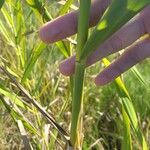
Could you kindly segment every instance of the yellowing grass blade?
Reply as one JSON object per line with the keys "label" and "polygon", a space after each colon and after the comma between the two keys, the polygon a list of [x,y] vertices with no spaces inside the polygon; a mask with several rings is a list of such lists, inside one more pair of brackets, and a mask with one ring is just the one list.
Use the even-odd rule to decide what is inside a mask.
{"label": "yellowing grass blade", "polygon": [[84,47],[83,51],[80,57],[80,60],[86,59],[92,52],[96,50],[97,47],[101,44],[107,39],[120,28],[132,18],[147,5],[150,4],[150,0],[113,0],[112,3],[105,13],[104,15],[91,35],[89,39],[86,43]]}

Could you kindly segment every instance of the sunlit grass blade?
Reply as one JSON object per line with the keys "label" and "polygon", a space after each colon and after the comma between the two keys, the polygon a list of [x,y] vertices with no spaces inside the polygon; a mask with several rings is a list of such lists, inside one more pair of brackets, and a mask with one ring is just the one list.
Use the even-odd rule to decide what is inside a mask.
{"label": "sunlit grass blade", "polygon": [[23,108],[24,110],[25,108],[25,107],[22,101],[19,100],[21,99],[18,99],[17,95],[13,93],[10,91],[9,91],[6,89],[0,84],[0,93],[6,96],[7,97],[13,101],[11,102]]}
{"label": "sunlit grass blade", "polygon": [[3,15],[5,19],[7,24],[12,31],[13,33],[13,30],[15,35],[16,33],[14,26],[14,22],[10,14],[10,12],[8,12],[8,11],[4,6],[1,10]]}
{"label": "sunlit grass blade", "polygon": [[22,34],[26,32],[26,28],[24,16],[23,7],[24,3],[23,5],[22,1],[16,1],[15,4],[16,7],[14,8],[14,12],[16,15],[15,19],[16,23],[15,29],[16,31],[16,44],[18,48],[18,51],[20,51],[20,55],[21,55],[20,61],[22,62],[22,68],[24,68],[26,61],[27,54],[26,49],[27,48],[26,37],[21,35],[24,35]]}
{"label": "sunlit grass blade", "polygon": [[12,45],[10,46],[15,47],[15,43],[12,37],[12,34],[8,32],[7,28],[4,26],[4,21],[3,23],[0,19],[0,31],[4,37],[4,40],[8,41],[7,42],[7,44]]}
{"label": "sunlit grass blade", "polygon": [[150,0],[113,0],[110,6],[107,10],[102,18],[88,40],[85,45],[82,53],[79,59],[83,61],[85,59],[94,51],[107,39],[120,28],[132,18],[141,10],[150,3]]}
{"label": "sunlit grass blade", "polygon": [[79,150],[82,146],[82,139],[83,141],[81,134],[82,136],[82,118],[81,114],[83,113],[83,89],[84,81],[85,65],[78,61],[78,59],[80,56],[85,43],[88,37],[88,27],[90,11],[90,7],[91,1],[89,0],[80,0],[79,16],[78,25],[77,43],[76,56],[75,72],[74,79],[73,97],[72,104],[72,110],[71,129],[71,133],[70,138],[73,148],[79,148]]}
{"label": "sunlit grass blade", "polygon": [[42,142],[43,140],[42,145],[42,149],[48,149],[49,147],[48,146],[49,136],[50,124],[45,124],[43,130],[43,136],[44,134],[43,138]]}
{"label": "sunlit grass blade", "polygon": [[[19,5],[18,4],[20,4],[21,5],[21,2],[20,1],[17,1],[16,3],[11,2],[11,3],[6,3],[5,7],[2,8],[1,11],[5,19],[6,25],[1,24],[1,28],[3,29],[1,31],[8,42],[8,45],[9,43],[12,43],[10,44],[14,49],[16,51],[16,54],[19,56],[17,60],[18,61],[18,65],[19,67],[24,66],[25,63],[25,57],[24,54],[26,53],[24,52],[24,48],[19,46],[23,46],[19,44],[23,44],[21,43],[21,40],[18,40],[20,36],[18,35],[17,28],[19,26],[20,23],[18,23],[18,22],[16,23],[17,25],[15,25],[15,23],[18,17],[17,16],[19,15],[16,16],[15,17],[13,15],[11,15],[14,11],[16,14],[19,14],[20,16],[23,16],[21,14],[19,14],[19,12],[16,13],[16,9],[18,9],[18,11],[21,11],[21,6],[20,6],[20,8],[18,8]],[[19,22],[25,23],[23,22],[23,20],[20,20]],[[8,33],[7,30],[11,30],[11,32]],[[24,28],[23,28],[24,26],[21,27],[22,31]],[[16,4],[16,7],[13,6]],[[23,41],[23,38],[22,38],[22,41]],[[9,10],[9,11],[8,11]]]}
{"label": "sunlit grass blade", "polygon": [[66,2],[61,8],[59,12],[59,15],[63,15],[68,12],[68,10],[73,2],[73,0],[67,0]]}
{"label": "sunlit grass blade", "polygon": [[[127,98],[131,99],[128,91],[125,85],[121,79],[120,77],[119,77],[115,79],[115,83],[117,84],[117,88],[119,93],[122,97],[129,97]],[[102,60],[104,64],[106,67],[110,65],[111,64],[109,60],[105,58]],[[119,89],[118,87],[119,84]]]}
{"label": "sunlit grass blade", "polygon": [[35,78],[36,82],[35,80],[35,87],[33,91],[34,94],[38,95],[39,99],[40,97],[42,94],[42,93],[46,92],[46,87],[47,89],[50,83],[50,81],[44,86],[43,87],[41,91],[40,92],[40,87],[44,78],[45,74],[47,70],[47,66],[49,59],[49,58],[51,55],[53,51],[53,49],[49,49],[48,46],[44,54],[44,59],[42,59],[41,65],[37,65],[36,70],[40,70],[40,73],[39,74],[35,74],[35,75],[31,77]]}
{"label": "sunlit grass blade", "polygon": [[11,69],[10,69],[7,65],[6,70],[15,77],[19,79],[19,78],[18,74]]}
{"label": "sunlit grass blade", "polygon": [[[71,6],[70,4],[70,8],[74,10],[77,10],[79,8],[77,6],[72,4]],[[60,0],[58,3],[58,4],[65,5],[66,3],[66,1],[64,0]]]}

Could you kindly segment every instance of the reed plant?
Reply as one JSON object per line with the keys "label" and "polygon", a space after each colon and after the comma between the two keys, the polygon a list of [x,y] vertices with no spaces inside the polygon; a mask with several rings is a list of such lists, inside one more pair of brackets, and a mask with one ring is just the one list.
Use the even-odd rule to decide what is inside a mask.
{"label": "reed plant", "polygon": [[[90,128],[92,131],[88,137],[92,139],[90,142],[84,134],[88,134],[87,127],[84,125],[85,121],[85,111],[92,112],[92,118],[98,118],[96,112],[91,108],[89,98],[96,90],[98,95],[103,88],[96,88],[87,83],[86,61],[89,55],[93,52],[114,33],[118,30],[131,19],[147,5],[150,4],[150,0],[113,0],[111,4],[98,23],[94,30],[89,30],[89,23],[91,0],[79,0],[78,24],[77,37],[73,37],[76,44],[74,46],[70,40],[64,40],[57,42],[53,45],[47,45],[37,39],[38,26],[40,26],[46,22],[52,20],[56,16],[63,15],[69,12],[71,8],[76,9],[73,0],[59,2],[64,5],[56,4],[61,8],[53,15],[45,0],[28,0],[24,1],[16,0],[2,0],[0,3],[1,14],[0,21],[0,37],[2,40],[2,47],[0,59],[0,100],[12,118],[22,138],[25,149],[84,149],[91,149],[96,145],[96,149],[106,149],[117,148],[124,150],[131,150],[138,147],[144,150],[148,150],[149,143],[147,135],[142,132],[139,118],[128,89],[120,76],[114,81],[113,85],[115,89],[108,92],[110,96],[115,91],[117,94],[117,101],[113,101],[117,110],[121,114],[116,119],[115,124],[120,132],[115,133],[111,132],[104,132],[101,137],[105,137],[103,141],[94,139],[94,144],[91,144],[94,136],[100,133],[98,129],[95,131]],[[75,73],[68,82],[56,70],[56,65],[54,68],[54,57],[59,58],[67,58],[73,53],[74,49],[76,54],[75,69]],[[131,71],[145,89],[148,89],[148,85],[135,67]],[[119,140],[121,146],[111,145],[110,138]],[[101,60],[105,67],[111,64],[107,57]],[[63,119],[63,114],[71,110],[71,117],[68,115],[66,120]],[[96,102],[96,96],[93,94],[94,104],[99,106],[102,100]],[[115,115],[113,107],[109,116]],[[70,106],[70,99],[73,104]],[[108,103],[107,108],[112,104]],[[89,96],[84,96],[84,92]],[[99,135],[95,137],[100,138]],[[132,143],[136,141],[135,145]],[[70,128],[67,127],[71,124]],[[95,127],[97,125],[91,125]],[[51,2],[56,3],[52,0]]]}

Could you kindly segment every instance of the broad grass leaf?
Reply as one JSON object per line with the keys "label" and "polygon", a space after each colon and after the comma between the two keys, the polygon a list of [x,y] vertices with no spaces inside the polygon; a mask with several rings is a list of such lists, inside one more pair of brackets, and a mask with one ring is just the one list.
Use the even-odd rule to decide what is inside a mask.
{"label": "broad grass leaf", "polygon": [[104,15],[91,35],[89,39],[86,43],[84,47],[79,60],[82,61],[88,57],[93,51],[95,51],[98,46],[99,46],[106,40],[114,33],[118,30],[126,23],[132,18],[147,5],[150,4],[150,0],[113,0],[112,3],[105,13]]}

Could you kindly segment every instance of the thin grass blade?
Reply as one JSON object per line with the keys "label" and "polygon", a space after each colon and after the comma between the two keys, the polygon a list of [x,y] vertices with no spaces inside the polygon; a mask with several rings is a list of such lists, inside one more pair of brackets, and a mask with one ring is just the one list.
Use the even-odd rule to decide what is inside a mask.
{"label": "thin grass blade", "polygon": [[135,66],[131,68],[131,71],[139,81],[145,88],[145,89],[149,89],[149,87],[147,83],[143,77],[143,76],[138,70]]}
{"label": "thin grass blade", "polygon": [[0,84],[0,93],[6,96],[7,97],[13,101],[11,102],[23,108],[24,110],[25,108],[25,107],[23,103],[24,102],[21,102],[19,98],[18,98],[16,94],[15,94],[10,91],[9,91],[6,89]]}
{"label": "thin grass blade", "polygon": [[37,45],[33,51],[33,53],[29,61],[25,70],[22,78],[22,82],[26,82],[25,81],[28,77],[33,69],[34,66],[36,62],[41,55],[46,46],[45,44],[41,42],[41,43]]}

